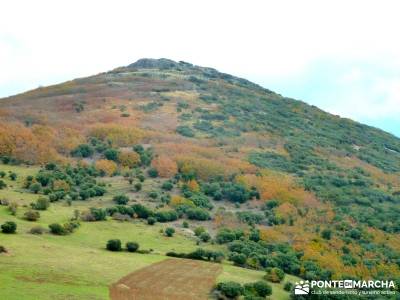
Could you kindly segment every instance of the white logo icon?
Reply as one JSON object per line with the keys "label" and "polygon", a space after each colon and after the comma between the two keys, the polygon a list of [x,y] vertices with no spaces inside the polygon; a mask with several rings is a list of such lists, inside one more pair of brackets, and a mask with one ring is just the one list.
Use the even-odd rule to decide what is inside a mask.
{"label": "white logo icon", "polygon": [[294,294],[297,295],[305,295],[309,294],[310,288],[309,281],[299,281],[301,282],[296,282],[295,287]]}

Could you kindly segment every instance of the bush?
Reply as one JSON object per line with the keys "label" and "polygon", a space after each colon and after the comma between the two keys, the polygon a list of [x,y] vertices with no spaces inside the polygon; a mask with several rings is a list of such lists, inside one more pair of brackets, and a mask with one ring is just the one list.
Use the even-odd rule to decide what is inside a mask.
{"label": "bush", "polygon": [[254,283],[253,282],[253,287],[258,296],[265,298],[267,296],[271,295],[272,293],[272,289],[270,285],[264,281],[258,281]]}
{"label": "bush", "polygon": [[0,253],[7,253],[7,250],[4,246],[0,245]]}
{"label": "bush", "polygon": [[324,229],[321,233],[322,238],[327,239],[325,240],[330,240],[332,235],[332,231],[329,229]]}
{"label": "bush", "polygon": [[229,258],[229,260],[233,262],[235,265],[240,266],[244,266],[246,264],[247,256],[241,253],[231,252]]}
{"label": "bush", "polygon": [[7,184],[2,180],[0,180],[0,190],[6,188],[7,186]]}
{"label": "bush", "polygon": [[32,210],[28,210],[30,211],[25,212],[24,217],[26,220],[31,221],[37,221],[40,217],[40,213],[36,211]]}
{"label": "bush", "polygon": [[39,234],[39,235],[44,233],[44,231],[45,231],[43,227],[39,226],[35,226],[31,228],[29,232],[32,234]]}
{"label": "bush", "polygon": [[172,210],[166,210],[162,211],[156,212],[155,216],[158,222],[169,222],[174,221],[178,219],[178,215],[176,211]]}
{"label": "bush", "polygon": [[158,193],[155,191],[150,191],[148,194],[149,197],[153,199],[154,199],[158,198]]}
{"label": "bush", "polygon": [[187,210],[186,213],[189,219],[197,220],[201,221],[205,221],[210,219],[210,215],[206,210],[199,208],[191,208]]}
{"label": "bush", "polygon": [[118,239],[111,239],[113,240],[109,240],[106,245],[106,249],[110,251],[121,251],[122,249],[121,245],[121,241]]}
{"label": "bush", "polygon": [[181,135],[187,137],[193,137],[195,136],[194,132],[191,128],[187,126],[181,125],[176,128],[176,132]]}
{"label": "bush", "polygon": [[187,221],[183,221],[182,225],[184,229],[185,228],[189,228],[189,223]]}
{"label": "bush", "polygon": [[139,248],[139,244],[135,242],[127,242],[126,245],[127,251],[130,252],[136,252]]}
{"label": "bush", "polygon": [[171,191],[173,187],[173,184],[169,181],[167,181],[163,183],[161,187],[163,189],[167,191]]}
{"label": "bush", "polygon": [[66,235],[67,233],[66,229],[60,224],[58,223],[52,223],[54,224],[50,224],[49,227],[51,233],[57,235]]}
{"label": "bush", "polygon": [[113,201],[115,202],[119,205],[125,205],[129,202],[129,198],[125,195],[120,194],[122,195],[117,195],[113,197]]}
{"label": "bush", "polygon": [[156,219],[153,217],[149,217],[147,220],[148,225],[154,225],[156,223]]}
{"label": "bush", "polygon": [[211,237],[209,233],[208,232],[204,232],[202,233],[201,233],[199,237],[203,242],[207,242],[210,241]]}
{"label": "bush", "polygon": [[84,157],[82,158],[90,157],[94,152],[93,147],[87,144],[80,144],[82,145],[78,145],[75,149],[71,151],[71,155],[75,157]]}
{"label": "bush", "polygon": [[195,235],[196,236],[200,237],[199,236],[203,233],[206,232],[205,228],[201,226],[197,227],[196,227],[194,231]]}
{"label": "bush", "polygon": [[243,295],[244,291],[243,287],[238,283],[236,282],[230,281],[228,282],[221,282],[217,284],[216,289],[222,293],[225,296],[229,298],[236,298],[240,296],[241,295]]}
{"label": "bush", "polygon": [[148,172],[149,177],[154,178],[158,177],[158,171],[157,169],[152,167],[152,168],[149,169]]}
{"label": "bush", "polygon": [[175,231],[175,229],[171,227],[167,227],[169,228],[166,228],[165,233],[166,236],[171,237],[174,235]]}
{"label": "bush", "polygon": [[13,181],[15,181],[17,178],[17,174],[13,172],[9,174],[9,178]]}
{"label": "bush", "polygon": [[14,222],[12,221],[8,221],[1,225],[2,232],[7,234],[11,234],[16,232],[17,226],[18,225]]}
{"label": "bush", "polygon": [[117,161],[119,156],[119,152],[115,149],[111,149],[111,148],[104,151],[104,157],[108,160],[113,161]]}
{"label": "bush", "polygon": [[271,282],[275,283],[279,283],[283,280],[285,275],[284,271],[279,268],[275,267],[273,268],[267,268],[266,271],[265,279]]}
{"label": "bush", "polygon": [[41,185],[40,183],[34,183],[30,185],[29,188],[30,191],[36,194],[40,191],[41,191],[42,186]]}
{"label": "bush", "polygon": [[47,198],[43,197],[39,197],[36,202],[33,206],[34,209],[39,210],[48,210],[46,209],[50,206],[50,202]]}
{"label": "bush", "polygon": [[141,190],[142,189],[142,185],[139,181],[139,183],[136,183],[134,186],[135,191],[137,192]]}
{"label": "bush", "polygon": [[293,283],[289,282],[286,282],[284,285],[284,290],[290,292],[293,288]]}

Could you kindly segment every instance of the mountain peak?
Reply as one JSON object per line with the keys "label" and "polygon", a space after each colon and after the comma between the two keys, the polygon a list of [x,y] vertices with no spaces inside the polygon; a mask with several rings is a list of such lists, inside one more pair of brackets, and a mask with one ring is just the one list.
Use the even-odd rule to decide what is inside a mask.
{"label": "mountain peak", "polygon": [[136,61],[136,62],[129,65],[127,66],[131,68],[137,68],[152,69],[156,68],[163,69],[178,67],[179,63],[169,59],[163,58],[156,59],[152,58],[143,58]]}

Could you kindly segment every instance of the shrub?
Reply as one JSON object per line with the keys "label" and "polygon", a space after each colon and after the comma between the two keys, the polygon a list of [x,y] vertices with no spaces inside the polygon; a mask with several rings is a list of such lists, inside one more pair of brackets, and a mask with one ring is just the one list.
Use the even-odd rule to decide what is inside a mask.
{"label": "shrub", "polygon": [[284,271],[279,268],[275,267],[271,268],[267,268],[266,271],[265,279],[272,282],[277,283],[281,282],[284,278],[285,274]]}
{"label": "shrub", "polygon": [[293,288],[293,283],[289,282],[286,282],[284,285],[284,290],[290,292]]}
{"label": "shrub", "polygon": [[17,174],[14,172],[13,172],[9,174],[9,178],[13,181],[15,181],[17,178]]}
{"label": "shrub", "polygon": [[139,244],[135,242],[127,242],[126,245],[127,251],[130,252],[136,252],[139,248]]}
{"label": "shrub", "polygon": [[121,245],[121,241],[118,239],[112,239],[108,241],[106,245],[106,249],[110,251],[121,251],[122,249]]}
{"label": "shrub", "polygon": [[162,184],[161,188],[167,191],[171,191],[173,187],[173,185],[170,181],[166,181]]}
{"label": "shrub", "polygon": [[231,281],[227,282],[221,282],[217,284],[216,289],[222,293],[225,296],[229,298],[236,298],[240,296],[241,295],[243,295],[244,291],[243,287],[239,283]]}
{"label": "shrub", "polygon": [[176,132],[181,135],[187,137],[193,137],[195,136],[194,132],[191,128],[187,126],[181,125],[176,128]]}
{"label": "shrub", "polygon": [[211,237],[209,233],[208,232],[204,232],[202,233],[201,233],[199,237],[203,242],[207,242],[210,241]]}
{"label": "shrub", "polygon": [[149,177],[154,178],[158,177],[158,172],[156,168],[153,167],[149,169],[148,172]]}
{"label": "shrub", "polygon": [[183,221],[182,225],[184,229],[185,228],[189,228],[189,223],[187,221]]}
{"label": "shrub", "polygon": [[71,155],[75,157],[84,157],[82,158],[90,157],[94,152],[93,147],[87,144],[80,144],[82,145],[78,145],[75,149],[71,151]]}
{"label": "shrub", "polygon": [[329,229],[324,229],[321,233],[322,238],[327,239],[325,240],[330,240],[332,235],[332,231]]}
{"label": "shrub", "polygon": [[229,260],[233,262],[235,265],[240,266],[244,266],[246,263],[246,255],[245,255],[241,253],[231,252],[229,258]]}
{"label": "shrub", "polygon": [[153,199],[154,199],[158,198],[158,193],[155,191],[150,191],[148,194],[149,197]]}
{"label": "shrub", "polygon": [[173,210],[166,210],[162,211],[156,212],[155,216],[158,222],[169,222],[174,221],[178,219],[178,214]]}
{"label": "shrub", "polygon": [[137,192],[141,190],[142,188],[142,184],[139,182],[135,184],[134,187],[135,191]]}
{"label": "shrub", "polygon": [[165,231],[165,235],[169,237],[172,237],[174,235],[175,231],[175,229],[171,227],[167,227]]}
{"label": "shrub", "polygon": [[30,185],[29,190],[34,193],[36,194],[40,191],[42,187],[40,183],[34,183]]}
{"label": "shrub", "polygon": [[0,245],[0,253],[7,253],[7,250],[4,246]]}
{"label": "shrub", "polygon": [[8,221],[1,225],[2,232],[7,234],[11,234],[16,232],[17,226],[18,225],[14,222],[12,221]]}
{"label": "shrub", "polygon": [[149,217],[147,220],[148,225],[154,225],[156,222],[156,218],[152,217]]}
{"label": "shrub", "polygon": [[270,285],[264,281],[258,281],[254,283],[253,282],[253,287],[258,296],[265,298],[267,296],[271,295],[272,293],[272,289]]}
{"label": "shrub", "polygon": [[206,210],[199,208],[191,208],[187,210],[186,213],[189,219],[197,220],[201,221],[205,221],[210,219],[210,215],[209,214]]}
{"label": "shrub", "polygon": [[25,211],[24,217],[26,220],[31,221],[37,221],[40,217],[40,213],[38,211],[30,210],[26,212]]}
{"label": "shrub", "polygon": [[203,233],[206,232],[205,228],[201,226],[197,227],[194,229],[195,236],[199,236]]}
{"label": "shrub", "polygon": [[2,180],[0,180],[0,190],[6,188],[7,186],[7,184]]}
{"label": "shrub", "polygon": [[131,168],[138,166],[140,163],[140,157],[138,153],[134,152],[123,152],[119,154],[118,159],[122,166],[128,167]]}
{"label": "shrub", "polygon": [[32,234],[43,234],[45,230],[44,229],[43,227],[39,226],[35,226],[31,228],[29,232]]}
{"label": "shrub", "polygon": [[104,152],[104,157],[108,160],[113,161],[117,161],[118,159],[119,154],[118,150],[110,148],[105,151]]}
{"label": "shrub", "polygon": [[51,233],[57,235],[66,235],[67,233],[66,229],[60,224],[58,223],[52,223],[54,224],[50,224],[49,227]]}
{"label": "shrub", "polygon": [[129,198],[125,195],[119,194],[121,195],[117,195],[113,197],[113,201],[115,202],[119,205],[125,205],[129,202]]}
{"label": "shrub", "polygon": [[39,197],[36,202],[33,206],[34,209],[39,210],[48,210],[46,209],[50,206],[50,202],[47,198],[43,197]]}

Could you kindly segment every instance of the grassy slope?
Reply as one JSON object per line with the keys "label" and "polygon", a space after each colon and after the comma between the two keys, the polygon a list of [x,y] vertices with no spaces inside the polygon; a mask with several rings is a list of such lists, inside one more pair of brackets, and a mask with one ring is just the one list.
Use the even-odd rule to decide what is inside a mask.
{"label": "grassy slope", "polygon": [[[0,223],[10,220],[16,221],[18,225],[18,233],[13,235],[0,234],[0,244],[5,246],[9,250],[9,254],[0,256],[0,280],[1,284],[0,297],[5,299],[108,299],[108,286],[123,276],[142,267],[167,258],[163,255],[168,251],[188,252],[198,248],[193,238],[187,237],[179,232],[172,238],[165,237],[158,231],[168,225],[159,224],[150,227],[139,221],[121,223],[111,220],[104,222],[82,223],[81,227],[74,233],[68,236],[55,236],[47,234],[37,236],[28,233],[29,229],[36,225],[47,228],[48,224],[55,222],[65,222],[72,217],[74,209],[82,210],[93,204],[93,201],[83,202],[74,202],[72,207],[66,206],[65,202],[53,203],[47,211],[41,212],[41,217],[38,222],[29,222],[22,219],[23,213],[28,209],[23,205],[27,205],[38,196],[27,193],[16,192],[21,185],[23,177],[36,172],[36,168],[13,167],[1,165],[1,169],[15,171],[19,176],[17,182],[6,181],[14,186],[0,191],[0,198],[6,198],[19,203],[17,216],[11,216],[5,206],[0,206]],[[136,241],[140,243],[142,249],[154,249],[153,254],[112,253],[104,249],[105,242],[113,238],[118,238],[124,242],[131,241]],[[224,270],[218,281],[233,280],[244,283],[262,279],[263,272],[248,270],[224,264]],[[281,285],[273,285],[274,299],[288,299],[288,293],[284,292]],[[210,245],[208,247],[218,248],[220,246]]]}

